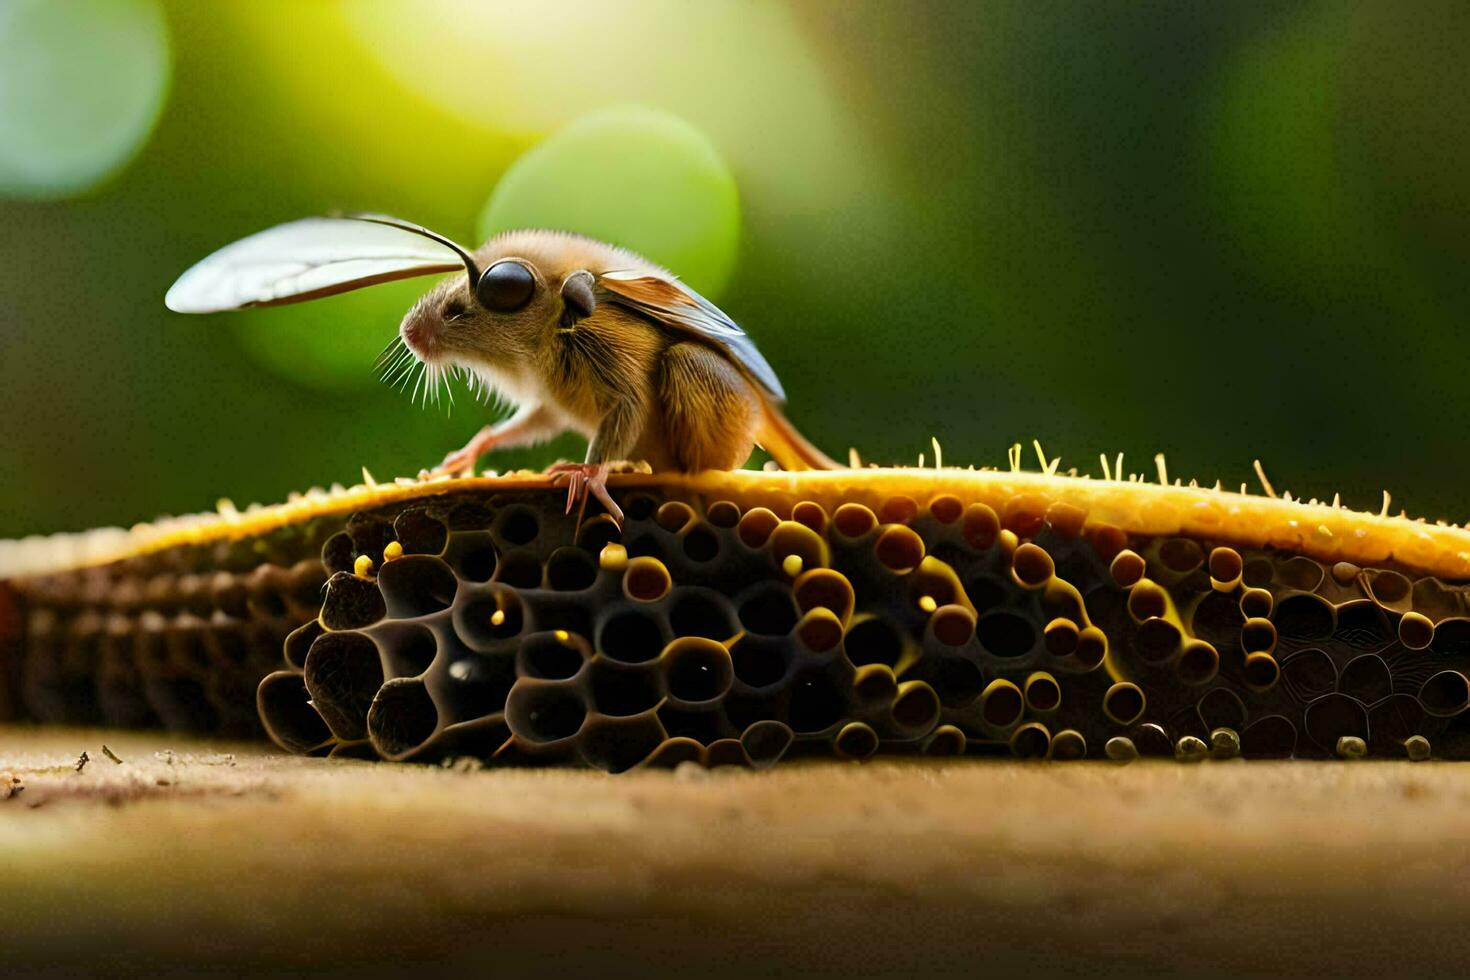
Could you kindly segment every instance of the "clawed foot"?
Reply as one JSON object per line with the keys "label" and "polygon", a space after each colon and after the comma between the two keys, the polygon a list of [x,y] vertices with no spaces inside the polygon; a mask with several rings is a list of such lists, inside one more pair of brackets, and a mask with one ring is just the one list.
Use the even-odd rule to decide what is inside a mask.
{"label": "clawed foot", "polygon": [[431,471],[429,475],[449,474],[459,476],[473,476],[479,458],[491,448],[495,440],[478,435],[462,448],[447,455],[441,463]]}
{"label": "clawed foot", "polygon": [[589,494],[599,500],[620,529],[623,523],[624,515],[621,509],[611,497],[606,487],[607,476],[610,468],[608,464],[558,463],[548,468],[548,474],[552,476],[553,483],[559,485],[565,480],[568,490],[566,513],[570,514],[574,507],[583,508]]}

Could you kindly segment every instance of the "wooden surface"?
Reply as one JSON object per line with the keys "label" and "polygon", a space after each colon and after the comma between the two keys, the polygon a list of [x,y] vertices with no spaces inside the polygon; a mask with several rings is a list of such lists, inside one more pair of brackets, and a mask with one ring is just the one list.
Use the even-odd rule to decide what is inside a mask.
{"label": "wooden surface", "polygon": [[[208,744],[166,735],[0,727],[0,797],[14,774],[24,787],[0,803],[0,958],[15,976],[89,971],[145,975],[311,968],[354,975],[421,966],[474,975],[782,975],[1002,975],[1021,968],[1048,975],[1308,973],[1459,973],[1470,951],[1470,767],[1436,763],[1021,764],[976,760],[786,764],[766,774],[731,771],[605,775],[565,771],[469,771],[284,757],[265,746]],[[103,741],[124,761],[104,757]],[[81,750],[92,760],[74,772]]]}

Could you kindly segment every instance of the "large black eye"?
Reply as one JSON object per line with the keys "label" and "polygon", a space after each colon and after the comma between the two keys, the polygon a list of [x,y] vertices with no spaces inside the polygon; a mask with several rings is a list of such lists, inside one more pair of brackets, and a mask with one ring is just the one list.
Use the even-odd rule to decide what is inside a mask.
{"label": "large black eye", "polygon": [[530,270],[522,263],[510,259],[494,264],[483,273],[476,287],[476,296],[480,304],[492,311],[504,313],[514,312],[524,307],[530,300],[534,292],[535,280]]}

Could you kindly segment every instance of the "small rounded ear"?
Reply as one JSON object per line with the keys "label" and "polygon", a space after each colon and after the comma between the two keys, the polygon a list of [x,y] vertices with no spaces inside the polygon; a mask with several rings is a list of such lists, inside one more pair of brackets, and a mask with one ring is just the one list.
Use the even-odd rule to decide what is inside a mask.
{"label": "small rounded ear", "polygon": [[561,290],[564,307],[561,319],[561,327],[568,328],[574,326],[577,322],[591,315],[596,310],[596,299],[594,291],[595,278],[588,270],[578,270],[565,277]]}

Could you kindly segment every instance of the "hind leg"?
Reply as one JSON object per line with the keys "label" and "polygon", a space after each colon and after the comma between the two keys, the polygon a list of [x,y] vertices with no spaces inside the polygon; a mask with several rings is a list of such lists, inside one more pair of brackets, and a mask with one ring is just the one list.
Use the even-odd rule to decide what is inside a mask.
{"label": "hind leg", "polygon": [[732,469],[741,465],[750,454],[761,413],[759,397],[737,369],[726,359],[705,346],[693,343],[678,343],[667,349],[661,360],[658,407],[663,439],[663,452],[678,469],[691,472],[707,469]]}

